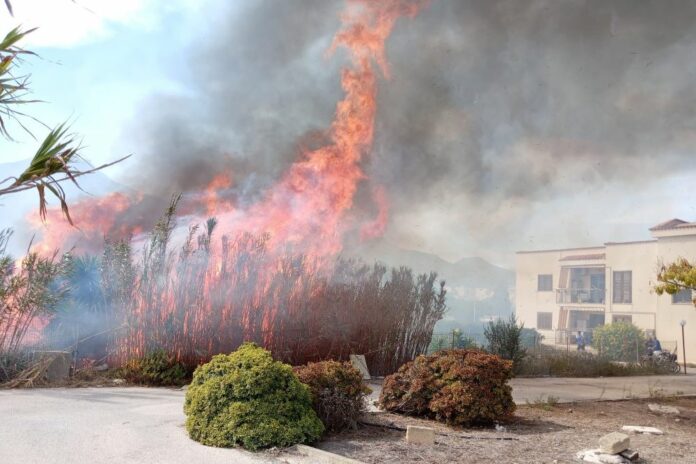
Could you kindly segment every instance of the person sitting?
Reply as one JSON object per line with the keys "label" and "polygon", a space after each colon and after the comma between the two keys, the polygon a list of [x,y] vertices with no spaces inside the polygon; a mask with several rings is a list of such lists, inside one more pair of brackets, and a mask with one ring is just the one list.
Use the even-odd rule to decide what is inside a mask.
{"label": "person sitting", "polygon": [[662,351],[662,348],[660,343],[658,339],[655,336],[653,344],[653,352],[656,353],[656,352],[658,353]]}
{"label": "person sitting", "polygon": [[646,352],[648,356],[652,356],[652,355],[655,350],[655,340],[652,335],[646,340],[645,346],[646,348]]}

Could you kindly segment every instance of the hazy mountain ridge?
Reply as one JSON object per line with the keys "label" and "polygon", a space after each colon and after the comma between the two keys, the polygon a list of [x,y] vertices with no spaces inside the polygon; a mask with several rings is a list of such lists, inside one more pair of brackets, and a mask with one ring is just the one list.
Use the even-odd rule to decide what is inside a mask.
{"label": "hazy mountain ridge", "polygon": [[438,325],[436,330],[445,330],[449,327],[479,324],[481,319],[491,316],[507,316],[514,310],[514,271],[494,265],[479,257],[467,257],[453,263],[443,259],[436,255],[418,251],[403,249],[382,243],[361,247],[355,254],[368,261],[380,261],[392,266],[406,265],[419,273],[436,271],[439,278],[445,281],[448,292],[447,301],[449,309],[445,317]]}

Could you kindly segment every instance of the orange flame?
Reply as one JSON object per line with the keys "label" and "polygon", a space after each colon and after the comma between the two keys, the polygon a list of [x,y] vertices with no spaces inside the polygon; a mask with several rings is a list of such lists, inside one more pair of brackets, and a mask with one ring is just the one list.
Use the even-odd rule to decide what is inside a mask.
{"label": "orange flame", "polygon": [[[342,47],[348,51],[352,66],[342,71],[341,84],[346,96],[337,103],[335,117],[329,132],[329,143],[317,149],[305,151],[267,192],[259,202],[246,209],[239,209],[228,199],[232,181],[228,172],[212,178],[204,192],[185,200],[185,215],[192,207],[197,209],[197,221],[214,214],[218,220],[218,229],[228,236],[241,236],[235,243],[224,238],[213,254],[202,257],[203,265],[167,270],[171,277],[162,281],[168,287],[162,292],[143,295],[135,292],[128,302],[130,329],[117,346],[116,358],[121,360],[143,353],[149,338],[164,344],[164,338],[178,358],[199,348],[210,349],[223,338],[210,338],[211,328],[224,327],[233,322],[256,334],[261,330],[264,338],[274,336],[273,327],[282,317],[277,305],[285,298],[302,300],[305,283],[299,282],[284,287],[274,276],[287,274],[292,266],[283,255],[287,246],[302,253],[304,269],[316,269],[323,258],[332,256],[341,251],[344,233],[357,227],[346,214],[352,207],[359,183],[367,178],[360,165],[372,148],[376,110],[377,80],[374,64],[378,65],[385,77],[390,76],[383,46],[400,16],[415,16],[428,0],[348,0],[348,6],[342,17],[343,27],[334,38],[329,54]],[[113,194],[106,197],[78,203],[70,209],[83,241],[89,243],[112,231],[133,232],[119,229],[118,219],[141,200],[130,200],[122,194]],[[361,236],[365,239],[383,235],[388,219],[387,192],[381,187],[374,187],[372,195],[378,209],[377,219],[361,227]],[[75,231],[56,219],[57,212],[51,212],[42,244],[42,251],[50,251],[66,243]],[[230,265],[229,260],[261,248],[259,263],[245,261],[243,266]],[[181,288],[197,292],[195,304],[188,302],[183,313],[176,294]],[[162,328],[174,321],[181,324],[182,332],[168,332]],[[261,244],[241,235],[245,232],[264,237]],[[245,292],[245,279],[250,280],[251,289]]]}

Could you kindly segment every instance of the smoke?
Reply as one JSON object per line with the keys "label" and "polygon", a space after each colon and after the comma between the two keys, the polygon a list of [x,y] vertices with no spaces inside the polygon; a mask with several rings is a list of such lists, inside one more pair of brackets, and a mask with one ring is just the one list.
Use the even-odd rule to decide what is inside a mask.
{"label": "smoke", "polygon": [[[442,250],[521,246],[515,238],[539,227],[538,212],[546,201],[567,201],[564,218],[573,218],[572,205],[583,204],[592,191],[592,201],[612,203],[618,194],[607,191],[605,185],[621,186],[621,194],[662,180],[671,174],[692,171],[696,166],[691,147],[696,138],[696,5],[689,1],[596,1],[436,0],[413,21],[399,21],[386,47],[392,72],[391,80],[380,82],[375,144],[370,158],[363,163],[368,176],[358,192],[355,214],[375,217],[379,209],[369,193],[382,184],[393,216],[386,237],[416,248],[450,240],[452,246]],[[216,13],[209,28],[183,57],[185,95],[153,95],[143,106],[142,119],[128,133],[133,133],[138,162],[134,182],[155,198],[166,198],[174,191],[202,188],[222,168],[232,171],[234,200],[242,205],[253,201],[281,175],[301,150],[321,143],[341,94],[339,73],[347,58],[342,52],[328,59],[325,54],[339,25],[344,1],[310,0],[287,2],[259,0]],[[601,222],[616,213],[610,208],[598,208],[589,222]]]}

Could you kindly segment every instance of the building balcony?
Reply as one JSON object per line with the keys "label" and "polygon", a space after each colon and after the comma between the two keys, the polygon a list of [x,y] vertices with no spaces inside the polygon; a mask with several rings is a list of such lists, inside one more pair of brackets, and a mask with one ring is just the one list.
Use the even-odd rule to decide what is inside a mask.
{"label": "building balcony", "polygon": [[599,305],[605,305],[606,288],[567,288],[565,289],[556,289],[556,301],[558,304]]}

